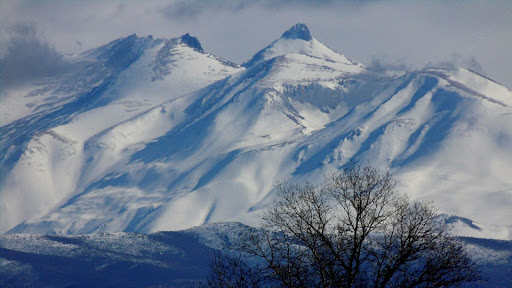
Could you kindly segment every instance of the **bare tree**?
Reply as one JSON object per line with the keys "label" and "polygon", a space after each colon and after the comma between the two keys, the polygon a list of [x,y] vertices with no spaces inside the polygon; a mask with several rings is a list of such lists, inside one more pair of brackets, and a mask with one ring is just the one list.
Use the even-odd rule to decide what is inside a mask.
{"label": "bare tree", "polygon": [[210,260],[210,264],[211,270],[206,282],[206,287],[215,288],[259,288],[262,281],[261,277],[259,277],[255,270],[246,263],[245,262],[240,254],[236,256],[222,254],[219,252],[214,254]]}
{"label": "bare tree", "polygon": [[281,184],[277,186],[274,204],[264,213],[261,229],[247,233],[240,242],[239,251],[261,259],[257,274],[262,280],[258,287],[373,287],[377,288],[394,287],[455,287],[462,283],[479,279],[477,268],[459,241],[452,237],[446,224],[436,220],[437,213],[429,203],[412,202],[405,196],[395,192],[395,181],[389,173],[381,174],[372,167],[355,167],[341,173],[328,175],[324,184],[317,186],[311,185]]}

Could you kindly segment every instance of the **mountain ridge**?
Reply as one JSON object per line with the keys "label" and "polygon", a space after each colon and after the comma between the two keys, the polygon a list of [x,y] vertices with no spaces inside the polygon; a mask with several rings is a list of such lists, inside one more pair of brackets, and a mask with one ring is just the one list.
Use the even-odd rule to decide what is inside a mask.
{"label": "mountain ridge", "polygon": [[[77,234],[119,231],[148,233],[163,230],[177,230],[215,221],[237,220],[253,223],[271,198],[274,181],[321,182],[325,173],[342,169],[350,163],[368,163],[382,170],[391,170],[402,184],[398,188],[416,199],[434,201],[446,213],[455,214],[485,223],[506,224],[508,198],[512,184],[510,180],[512,153],[507,145],[512,139],[512,116],[512,93],[506,88],[465,69],[432,69],[428,70],[375,72],[333,51],[313,38],[305,25],[297,24],[241,66],[225,61],[203,51],[198,39],[183,43],[182,38],[162,40],[130,36],[128,55],[116,54],[113,42],[103,50],[106,55],[116,55],[109,65],[114,68],[127,66],[97,96],[109,100],[90,110],[68,114],[72,120],[24,137],[27,146],[20,148],[22,161],[13,161],[0,191],[3,214],[13,218],[1,225],[12,233],[42,233]],[[150,47],[133,61],[138,49],[146,40]],[[0,151],[7,151],[12,144],[1,143]],[[30,206],[21,199],[34,198]]]}

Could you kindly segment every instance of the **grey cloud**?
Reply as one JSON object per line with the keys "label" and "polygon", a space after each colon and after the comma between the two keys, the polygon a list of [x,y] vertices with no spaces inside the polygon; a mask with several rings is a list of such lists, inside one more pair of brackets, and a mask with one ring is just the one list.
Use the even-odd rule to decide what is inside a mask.
{"label": "grey cloud", "polygon": [[381,0],[315,0],[232,0],[214,0],[210,1],[194,0],[178,0],[166,6],[162,11],[165,16],[171,19],[178,19],[176,18],[187,19],[194,18],[200,14],[215,11],[226,11],[235,12],[254,7],[258,7],[266,9],[284,9],[295,8],[302,9],[306,7],[309,9],[321,9],[328,5],[332,5],[354,7],[360,6],[375,2],[379,2]]}
{"label": "grey cloud", "polygon": [[428,62],[422,65],[414,65],[408,62],[406,58],[396,59],[389,59],[382,57],[373,56],[367,67],[370,70],[376,72],[380,72],[388,70],[395,70],[406,71],[421,70],[427,68],[466,68],[485,76],[486,74],[480,62],[473,56],[469,57],[465,57],[457,53],[453,53],[446,59],[436,62]]}
{"label": "grey cloud", "polygon": [[246,8],[251,5],[255,5],[259,3],[265,1],[251,1],[245,0],[239,1],[235,0],[215,1],[211,1],[191,0],[187,1],[183,0],[179,0],[170,4],[162,10],[163,14],[167,17],[171,19],[182,18],[193,18],[204,12],[211,12],[212,10],[219,11],[223,10],[234,11],[238,11]]}
{"label": "grey cloud", "polygon": [[414,68],[409,65],[406,64],[405,59],[401,59],[392,61],[374,56],[373,56],[368,66],[367,64],[367,69],[368,69],[375,72],[380,72],[388,70],[401,70],[399,71],[413,70]]}
{"label": "grey cloud", "polygon": [[453,53],[449,58],[445,60],[438,63],[430,63],[429,66],[435,66],[445,68],[466,68],[472,70],[481,74],[486,75],[482,66],[478,60],[474,56],[466,57],[456,53]]}
{"label": "grey cloud", "polygon": [[34,24],[16,24],[6,29],[6,36],[3,40],[2,44],[3,48],[2,55],[0,59],[0,87],[12,87],[27,81],[43,77],[53,76],[63,72],[70,68],[70,64],[65,61],[62,55],[55,50],[49,43],[43,40],[38,37]]}
{"label": "grey cloud", "polygon": [[371,71],[375,72],[392,71],[413,71],[422,70],[428,68],[466,68],[484,76],[487,76],[480,62],[474,57],[465,57],[459,54],[454,53],[449,58],[442,61],[434,62],[428,62],[422,65],[415,65],[407,62],[406,58],[398,59],[389,59],[382,57],[373,56],[366,68]]}

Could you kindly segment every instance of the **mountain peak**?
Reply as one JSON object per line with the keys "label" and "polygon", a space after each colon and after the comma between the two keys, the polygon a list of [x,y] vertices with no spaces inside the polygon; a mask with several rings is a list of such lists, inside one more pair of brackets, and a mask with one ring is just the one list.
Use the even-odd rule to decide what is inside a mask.
{"label": "mountain peak", "polygon": [[188,33],[186,33],[180,37],[180,40],[185,44],[201,52],[204,52],[202,47],[198,39],[197,38],[192,36]]}
{"label": "mountain peak", "polygon": [[[242,66],[247,68],[252,66],[257,63],[274,58],[278,56],[282,56],[290,54],[301,54],[336,62],[363,67],[363,66],[332,50],[312,37],[308,28],[304,23],[298,23],[282,34],[280,38],[274,41],[263,49],[258,52],[248,61],[242,64]],[[304,40],[302,41],[294,41],[296,40]]]}
{"label": "mountain peak", "polygon": [[305,41],[309,41],[313,39],[308,28],[305,24],[301,23],[298,23],[282,34],[281,38],[292,39],[300,39]]}

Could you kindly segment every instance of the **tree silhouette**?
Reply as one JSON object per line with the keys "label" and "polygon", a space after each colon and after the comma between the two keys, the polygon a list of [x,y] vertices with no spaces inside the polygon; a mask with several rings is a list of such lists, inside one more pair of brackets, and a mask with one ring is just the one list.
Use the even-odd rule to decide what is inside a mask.
{"label": "tree silhouette", "polygon": [[[282,183],[276,186],[276,198],[263,215],[261,228],[245,233],[236,249],[248,257],[259,260],[245,264],[242,255],[236,258],[225,256],[222,261],[213,262],[211,279],[221,277],[235,283],[243,276],[246,280],[251,276],[251,286],[244,285],[228,287],[385,287],[455,287],[463,283],[479,280],[478,269],[458,240],[451,235],[447,225],[437,219],[437,212],[429,203],[411,202],[409,198],[394,191],[396,182],[389,173],[382,174],[374,168],[357,166],[340,173],[331,173],[322,185],[317,186],[307,183],[303,185]],[[235,273],[241,267],[244,273]],[[209,287],[223,287],[213,285]]]}

